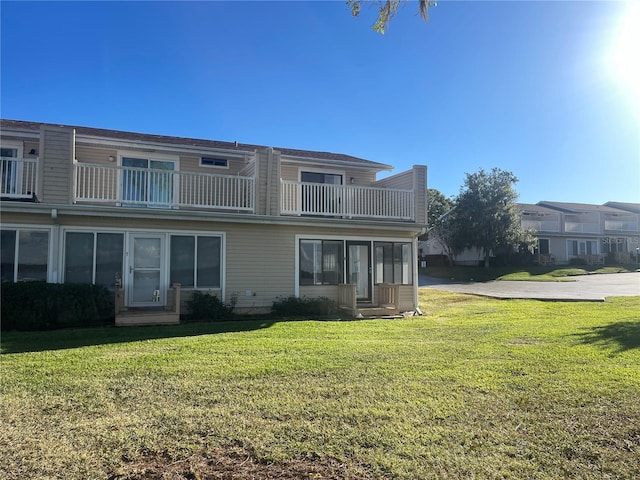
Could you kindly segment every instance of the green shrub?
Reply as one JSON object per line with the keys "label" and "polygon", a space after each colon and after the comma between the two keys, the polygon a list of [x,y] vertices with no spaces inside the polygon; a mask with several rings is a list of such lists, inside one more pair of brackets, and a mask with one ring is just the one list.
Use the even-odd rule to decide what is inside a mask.
{"label": "green shrub", "polygon": [[3,330],[20,330],[24,331],[53,329],[64,327],[102,325],[113,321],[114,313],[114,304],[113,295],[106,287],[88,284],[58,284],[42,282],[24,282],[12,283],[6,282],[1,284],[2,303],[1,307],[2,321],[1,326]]}
{"label": "green shrub", "polygon": [[230,304],[226,304],[218,297],[207,293],[195,290],[193,291],[190,299],[187,303],[187,308],[189,312],[189,319],[194,320],[224,321],[234,319],[234,311],[236,299],[233,295]]}
{"label": "green shrub", "polygon": [[308,318],[333,314],[337,312],[337,307],[335,302],[326,297],[317,297],[313,298],[289,296],[290,297],[279,297],[273,302],[271,312],[280,317],[285,317]]}

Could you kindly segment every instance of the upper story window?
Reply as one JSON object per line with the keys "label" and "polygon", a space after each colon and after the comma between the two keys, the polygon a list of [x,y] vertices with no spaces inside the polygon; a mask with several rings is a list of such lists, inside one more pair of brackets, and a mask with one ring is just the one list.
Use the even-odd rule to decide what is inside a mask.
{"label": "upper story window", "polygon": [[314,172],[302,171],[300,175],[301,175],[301,182],[316,183],[335,185],[342,185],[342,175],[338,174],[334,174],[318,172]]}
{"label": "upper story window", "polygon": [[126,157],[122,157],[123,174],[122,183],[122,200],[126,205],[135,206],[143,205],[157,207],[169,207],[174,201],[174,178],[175,162],[171,161]]}
{"label": "upper story window", "polygon": [[211,157],[201,157],[200,162],[200,166],[205,166],[223,168],[228,168],[228,160],[223,158]]}

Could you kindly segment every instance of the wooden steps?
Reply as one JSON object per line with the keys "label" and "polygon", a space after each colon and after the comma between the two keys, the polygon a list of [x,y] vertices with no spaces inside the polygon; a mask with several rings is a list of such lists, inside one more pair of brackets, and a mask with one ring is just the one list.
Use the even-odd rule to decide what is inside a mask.
{"label": "wooden steps", "polygon": [[125,310],[119,312],[116,317],[115,322],[115,326],[131,326],[154,325],[175,325],[180,323],[180,314],[172,311],[156,310]]}

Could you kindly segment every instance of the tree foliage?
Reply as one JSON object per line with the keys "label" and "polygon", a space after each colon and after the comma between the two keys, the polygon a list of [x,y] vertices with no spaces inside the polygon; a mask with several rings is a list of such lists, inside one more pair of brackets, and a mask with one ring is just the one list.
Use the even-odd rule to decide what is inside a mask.
{"label": "tree foliage", "polygon": [[449,220],[451,231],[450,243],[454,252],[459,253],[466,249],[478,248],[484,256],[485,267],[489,265],[490,254],[514,252],[523,246],[530,248],[533,242],[531,232],[525,231],[521,225],[521,216],[516,203],[518,195],[513,186],[518,181],[513,173],[495,168],[488,172],[482,170],[473,174],[467,174],[464,185],[455,201],[455,211]]}
{"label": "tree foliage", "polygon": [[[353,16],[358,17],[361,12],[361,8],[363,3],[375,5],[378,9],[378,16],[376,21],[373,26],[373,30],[379,33],[384,34],[390,20],[394,17],[402,3],[405,3],[409,0],[380,0],[365,2],[365,0],[347,0],[347,4],[350,9]],[[437,5],[436,0],[418,0],[420,16],[426,21],[428,20],[428,8]]]}
{"label": "tree foliage", "polygon": [[448,217],[453,213],[454,205],[453,201],[445,197],[441,192],[436,189],[428,189],[427,197],[428,205],[428,223],[427,238],[436,240],[444,250],[448,258],[452,259],[451,240],[451,230]]}

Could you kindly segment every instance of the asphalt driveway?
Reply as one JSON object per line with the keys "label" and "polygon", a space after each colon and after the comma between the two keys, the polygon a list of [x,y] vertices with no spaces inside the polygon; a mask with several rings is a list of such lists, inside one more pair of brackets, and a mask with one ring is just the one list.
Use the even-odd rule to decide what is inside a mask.
{"label": "asphalt driveway", "polygon": [[626,296],[640,296],[640,272],[584,275],[572,277],[576,281],[568,282],[501,281],[477,282],[458,282],[419,275],[419,288],[428,288],[507,299],[515,298],[530,299],[574,301],[604,301],[605,297]]}

